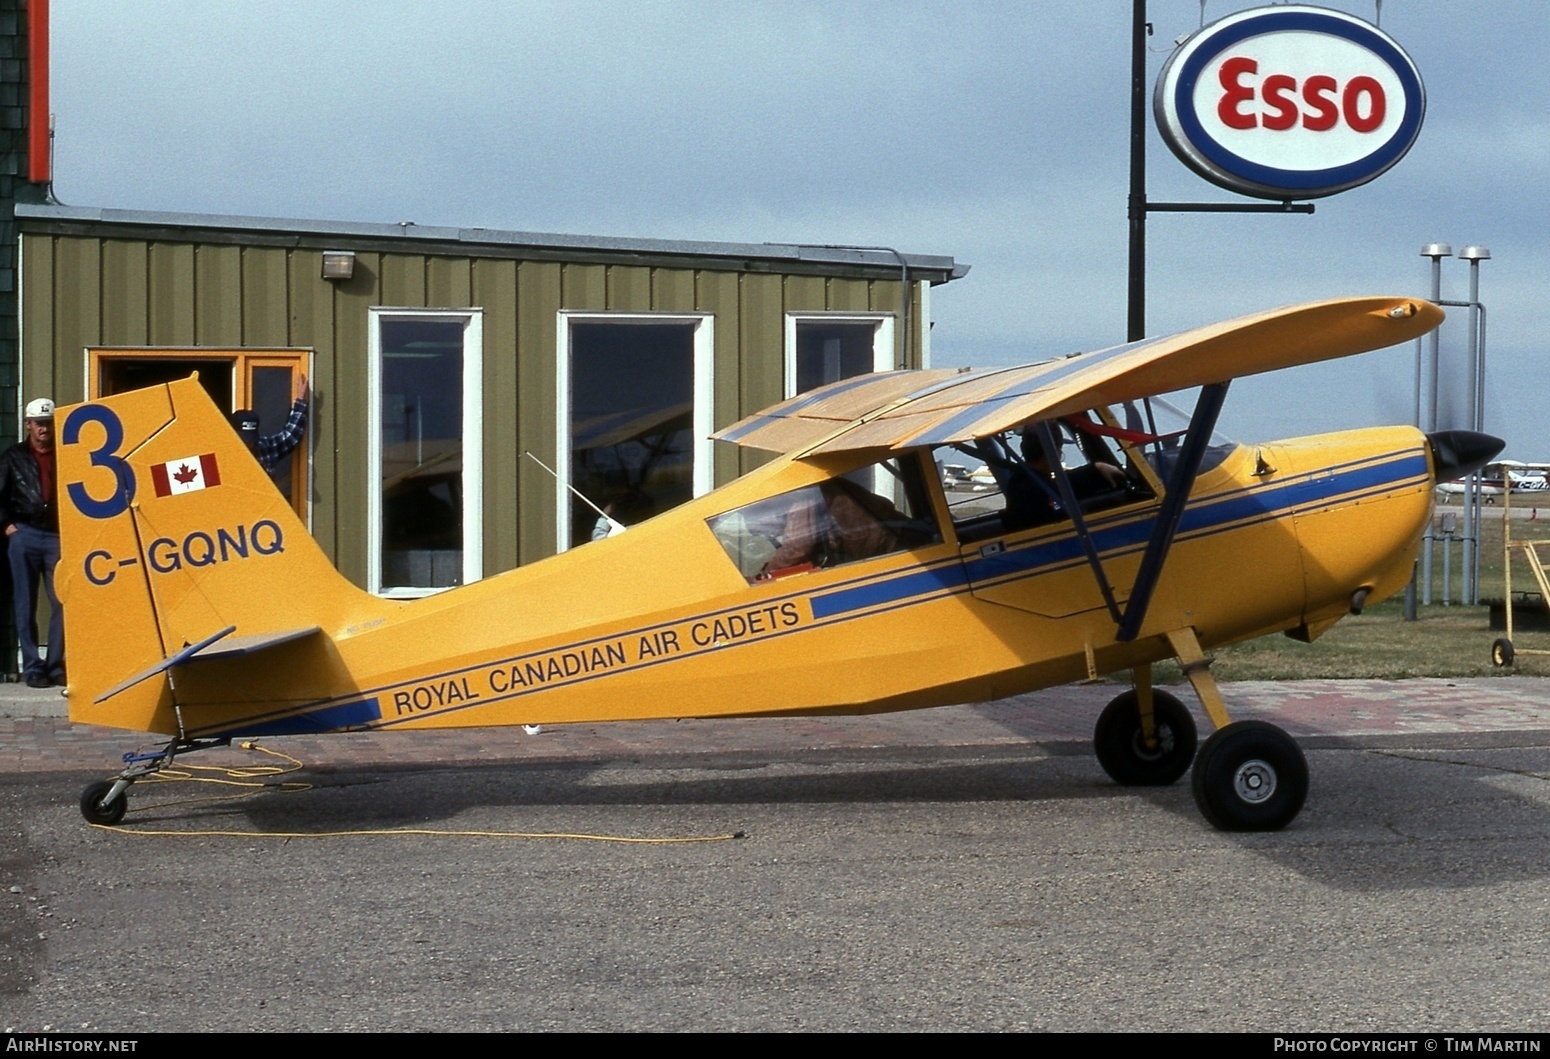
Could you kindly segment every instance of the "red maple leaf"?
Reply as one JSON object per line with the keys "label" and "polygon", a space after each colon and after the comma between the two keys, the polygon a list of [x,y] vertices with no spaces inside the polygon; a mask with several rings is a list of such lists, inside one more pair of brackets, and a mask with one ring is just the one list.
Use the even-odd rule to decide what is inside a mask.
{"label": "red maple leaf", "polygon": [[187,464],[182,464],[179,468],[173,475],[174,479],[181,484],[187,484],[198,478],[198,472]]}

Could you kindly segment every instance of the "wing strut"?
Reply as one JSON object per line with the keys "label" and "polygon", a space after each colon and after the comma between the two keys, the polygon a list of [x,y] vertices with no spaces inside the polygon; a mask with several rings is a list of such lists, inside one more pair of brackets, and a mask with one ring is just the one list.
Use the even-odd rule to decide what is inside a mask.
{"label": "wing strut", "polygon": [[1116,638],[1123,643],[1134,640],[1144,622],[1152,594],[1155,589],[1228,389],[1229,381],[1203,385],[1172,474],[1167,484],[1165,498],[1156,520],[1124,613]]}
{"label": "wing strut", "polygon": [[1061,462],[1060,451],[1048,420],[1038,422],[1035,427],[1048,464],[1055,478],[1061,501],[1073,522],[1077,537],[1083,548],[1107,607],[1116,624],[1120,624],[1122,620],[1115,598],[1066,471]]}

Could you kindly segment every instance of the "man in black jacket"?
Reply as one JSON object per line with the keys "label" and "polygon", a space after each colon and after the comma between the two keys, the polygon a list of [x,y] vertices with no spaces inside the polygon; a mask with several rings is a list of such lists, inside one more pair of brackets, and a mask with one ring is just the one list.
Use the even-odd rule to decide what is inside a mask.
{"label": "man in black jacket", "polygon": [[[54,403],[46,397],[29,402],[25,410],[25,438],[0,454],[0,524],[6,537],[13,587],[14,614],[22,653],[23,677],[29,687],[40,688],[65,684],[63,616],[54,586],[54,570],[60,558],[53,423]],[[51,606],[46,658],[39,655],[36,616],[39,579],[46,588]]]}

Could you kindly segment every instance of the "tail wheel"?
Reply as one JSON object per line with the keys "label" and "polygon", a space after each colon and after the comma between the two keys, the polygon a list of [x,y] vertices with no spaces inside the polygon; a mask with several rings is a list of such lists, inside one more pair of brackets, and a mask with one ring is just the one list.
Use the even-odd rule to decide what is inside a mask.
{"label": "tail wheel", "polygon": [[1514,659],[1514,650],[1512,642],[1505,638],[1498,638],[1493,643],[1491,649],[1491,661],[1497,667],[1503,667],[1512,666]]}
{"label": "tail wheel", "polygon": [[90,823],[105,826],[114,826],[121,822],[127,810],[127,791],[120,791],[112,801],[105,800],[112,791],[115,785],[112,781],[100,781],[91,784],[85,788],[81,797],[80,806],[83,817]]}
{"label": "tail wheel", "polygon": [[1299,746],[1287,733],[1273,725],[1257,720],[1231,723],[1217,731],[1203,745],[1193,768],[1192,785],[1195,800],[1206,820],[1219,829],[1233,831],[1268,831],[1283,828],[1297,816],[1305,801],[1309,783],[1307,762]]}
{"label": "tail wheel", "polygon": [[1147,746],[1142,729],[1137,695],[1133,689],[1116,697],[1101,714],[1095,727],[1094,748],[1102,769],[1117,783],[1128,786],[1158,786],[1172,784],[1188,770],[1197,746],[1196,726],[1187,708],[1175,696],[1159,690],[1153,690],[1153,715],[1155,727],[1155,746]]}

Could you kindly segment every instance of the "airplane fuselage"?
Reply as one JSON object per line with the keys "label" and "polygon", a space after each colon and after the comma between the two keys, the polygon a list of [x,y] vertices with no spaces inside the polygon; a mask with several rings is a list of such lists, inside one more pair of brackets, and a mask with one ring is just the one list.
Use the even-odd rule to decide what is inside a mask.
{"label": "airplane fuselage", "polygon": [[[1283,630],[1312,639],[1346,612],[1357,589],[1378,600],[1404,585],[1429,512],[1433,482],[1425,436],[1410,428],[1379,428],[1237,449],[1197,481],[1140,635],[1122,643],[1069,521],[959,545],[937,476],[930,475],[941,543],[750,585],[706,527],[706,520],[754,499],[825,479],[854,465],[782,459],[625,533],[443,595],[412,602],[359,599],[316,638],[223,666],[216,676],[191,665],[178,679],[177,693],[190,734],[254,734],[344,729],[545,724],[648,718],[895,710],[996,698],[1170,656],[1164,632],[1190,626],[1207,647]],[[1158,499],[1147,499],[1091,517],[1087,526],[1118,600],[1123,605],[1157,512]],[[139,721],[149,730],[175,731],[169,701]],[[91,706],[71,700],[78,720],[93,720]],[[241,562],[261,564],[266,557],[251,551]],[[318,692],[298,700],[298,685]]]}

